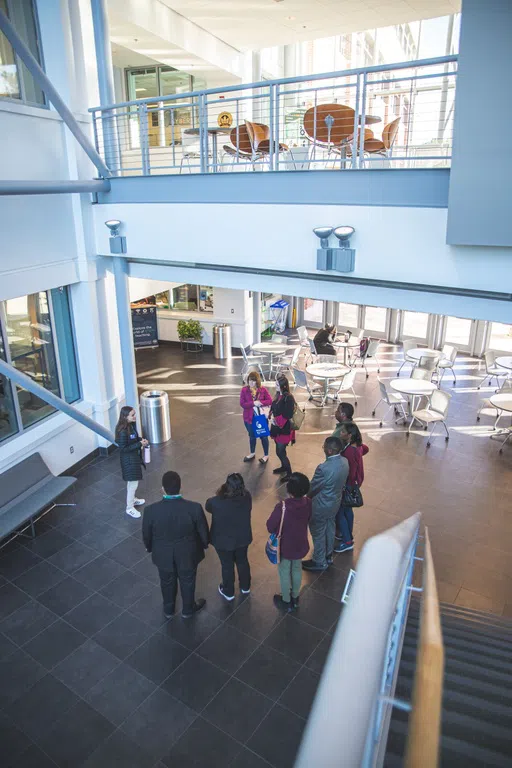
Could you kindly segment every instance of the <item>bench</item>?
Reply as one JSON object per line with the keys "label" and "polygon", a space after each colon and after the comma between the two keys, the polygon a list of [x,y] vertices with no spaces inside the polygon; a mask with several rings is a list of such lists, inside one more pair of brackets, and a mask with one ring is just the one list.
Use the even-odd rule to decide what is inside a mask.
{"label": "bench", "polygon": [[56,499],[77,481],[75,477],[57,477],[53,475],[39,453],[35,453],[4,472],[0,476],[0,540],[15,532],[25,524],[30,522],[32,536],[35,536],[34,518],[49,506],[54,507]]}

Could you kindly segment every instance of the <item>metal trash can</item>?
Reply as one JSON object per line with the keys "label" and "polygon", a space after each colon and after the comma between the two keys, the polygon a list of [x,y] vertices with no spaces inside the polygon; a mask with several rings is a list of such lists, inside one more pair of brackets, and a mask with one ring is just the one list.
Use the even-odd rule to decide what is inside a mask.
{"label": "metal trash can", "polygon": [[142,430],[143,436],[148,440],[150,444],[157,444],[164,443],[170,440],[171,436],[170,414],[168,393],[157,390],[150,390],[142,393],[140,397],[140,406]]}
{"label": "metal trash can", "polygon": [[231,357],[231,325],[223,323],[213,326],[213,343],[214,359],[225,359]]}

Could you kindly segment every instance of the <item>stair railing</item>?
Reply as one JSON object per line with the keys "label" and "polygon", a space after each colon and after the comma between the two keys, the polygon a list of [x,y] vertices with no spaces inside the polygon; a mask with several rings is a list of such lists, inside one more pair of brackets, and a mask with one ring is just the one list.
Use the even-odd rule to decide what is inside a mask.
{"label": "stair railing", "polygon": [[437,768],[439,756],[440,731],[444,668],[444,651],[437,588],[428,530],[425,528],[425,547],[423,577],[423,590],[420,617],[420,628],[411,713],[409,717],[409,728],[405,764],[406,768]]}

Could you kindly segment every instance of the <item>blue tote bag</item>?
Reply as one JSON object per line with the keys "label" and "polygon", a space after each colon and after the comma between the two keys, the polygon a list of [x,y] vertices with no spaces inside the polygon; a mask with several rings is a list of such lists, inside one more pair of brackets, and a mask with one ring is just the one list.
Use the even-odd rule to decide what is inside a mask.
{"label": "blue tote bag", "polygon": [[254,436],[257,438],[268,437],[270,434],[268,420],[265,414],[261,413],[259,409],[255,409],[255,412],[253,416],[252,425]]}

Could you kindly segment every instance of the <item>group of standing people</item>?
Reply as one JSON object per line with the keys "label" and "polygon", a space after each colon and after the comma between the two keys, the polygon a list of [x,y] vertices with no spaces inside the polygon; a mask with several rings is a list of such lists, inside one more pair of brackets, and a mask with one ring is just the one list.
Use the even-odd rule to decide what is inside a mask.
{"label": "group of standing people", "polygon": [[[360,431],[353,421],[354,409],[350,403],[340,403],[335,414],[337,424],[333,434],[324,441],[325,460],[317,467],[311,481],[302,473],[292,471],[286,447],[296,441],[292,420],[296,404],[285,376],[277,377],[276,396],[272,398],[256,372],[251,372],[240,396],[244,424],[249,435],[250,451],[243,459],[246,463],[255,460],[257,438],[254,432],[253,415],[267,409],[270,425],[270,437],[274,440],[280,465],[273,470],[286,485],[287,498],[276,505],[266,523],[268,533],[279,535],[279,558],[278,569],[281,591],[273,597],[278,607],[291,612],[298,607],[303,570],[322,571],[332,565],[333,552],[352,551],[354,514],[347,491],[359,490],[364,480],[363,457],[369,450],[362,442]],[[230,603],[235,597],[235,567],[237,571],[241,594],[248,595],[251,589],[251,574],[247,550],[252,541],[251,515],[252,499],[241,474],[231,473],[214,496],[206,500],[205,509],[212,516],[209,527],[201,504],[184,499],[181,493],[181,480],[177,472],[165,472],[162,481],[162,500],[145,508],[143,520],[143,541],[159,572],[165,617],[174,616],[178,582],[182,598],[182,617],[188,619],[205,606],[205,599],[194,599],[197,568],[209,543],[216,549],[220,562],[222,578],[218,588],[219,594]],[[127,515],[141,517],[138,507],[146,503],[135,496],[138,483],[142,477],[142,449],[148,443],[137,434],[135,409],[127,406],[122,409],[116,431],[123,479],[127,482]],[[263,435],[261,464],[266,465],[269,459],[269,437]],[[312,559],[304,560],[309,551],[308,529],[313,540]]]}

